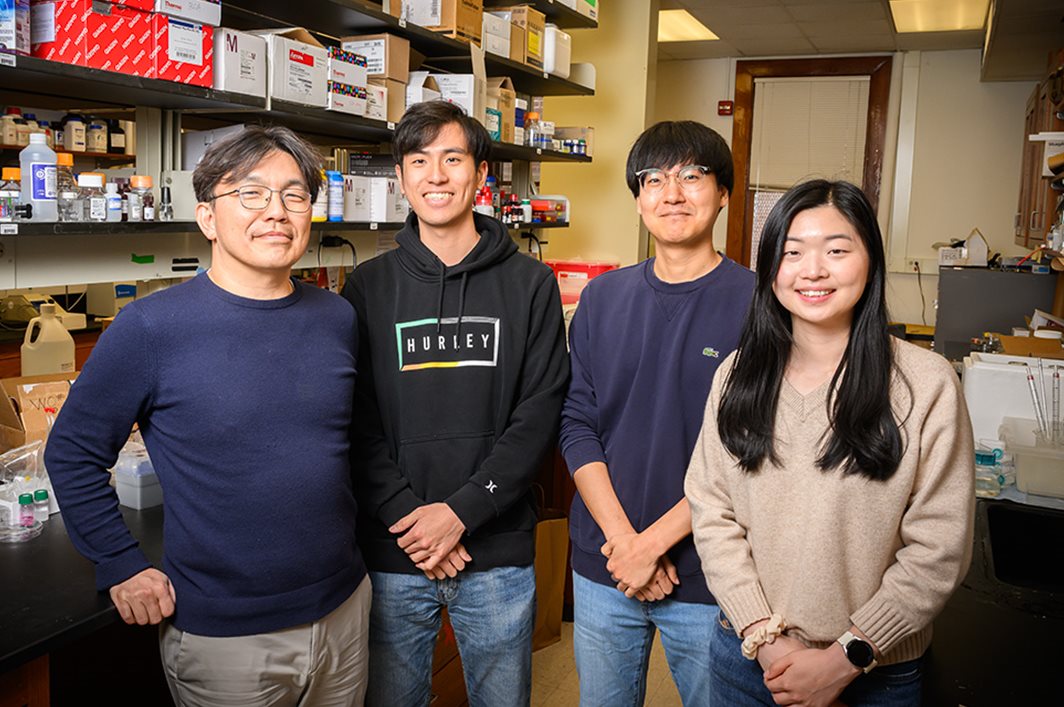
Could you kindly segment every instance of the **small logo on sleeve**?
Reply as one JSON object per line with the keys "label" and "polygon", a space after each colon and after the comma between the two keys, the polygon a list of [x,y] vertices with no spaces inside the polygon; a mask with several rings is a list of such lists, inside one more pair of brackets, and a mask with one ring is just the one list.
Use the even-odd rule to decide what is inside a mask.
{"label": "small logo on sleeve", "polygon": [[719,351],[711,347],[706,347],[702,350],[702,354],[707,357],[714,358],[719,358]]}
{"label": "small logo on sleeve", "polygon": [[491,480],[489,480],[485,487],[489,492],[489,493],[493,493],[499,487]]}
{"label": "small logo on sleeve", "polygon": [[446,318],[439,320],[432,318],[395,323],[399,369],[403,372],[434,368],[454,368],[472,366],[497,367],[500,321],[497,317],[462,317],[461,328],[457,327],[457,318]]}

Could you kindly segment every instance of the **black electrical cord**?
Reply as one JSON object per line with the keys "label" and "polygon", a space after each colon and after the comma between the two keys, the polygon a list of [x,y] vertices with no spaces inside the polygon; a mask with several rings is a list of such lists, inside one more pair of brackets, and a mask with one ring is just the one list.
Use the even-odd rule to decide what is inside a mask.
{"label": "black electrical cord", "polygon": [[922,272],[918,261],[914,261],[914,268],[917,275],[918,287],[921,299],[921,320],[923,325],[926,326],[926,302],[922,285]]}
{"label": "black electrical cord", "polygon": [[529,239],[529,249],[531,252],[531,247],[533,240],[536,244],[536,250],[537,258],[542,262],[543,258],[542,253],[542,247],[543,243],[532,230],[522,232],[522,237]]}
{"label": "black electrical cord", "polygon": [[322,235],[320,242],[320,247],[318,251],[318,261],[320,267],[321,261],[321,248],[329,248],[346,246],[350,248],[352,253],[353,262],[351,270],[348,274],[350,274],[358,264],[356,248],[352,242],[342,237],[338,236]]}

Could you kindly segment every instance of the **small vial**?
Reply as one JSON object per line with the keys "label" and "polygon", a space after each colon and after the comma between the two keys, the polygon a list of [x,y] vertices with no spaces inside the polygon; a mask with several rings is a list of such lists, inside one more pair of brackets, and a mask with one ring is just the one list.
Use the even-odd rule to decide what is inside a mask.
{"label": "small vial", "polygon": [[118,185],[114,182],[109,182],[105,184],[105,194],[107,213],[107,222],[120,222],[122,219],[122,211],[123,201],[118,189]]}
{"label": "small vial", "polygon": [[174,221],[174,213],[171,198],[171,188],[164,185],[161,189],[160,203],[157,215],[159,221]]}
{"label": "small vial", "polygon": [[49,519],[50,511],[49,507],[50,505],[48,490],[44,489],[37,489],[34,493],[34,516],[37,521],[43,522]]}
{"label": "small vial", "polygon": [[19,525],[23,527],[33,527],[35,520],[33,495],[29,493],[24,493],[19,495],[18,501],[19,505]]}

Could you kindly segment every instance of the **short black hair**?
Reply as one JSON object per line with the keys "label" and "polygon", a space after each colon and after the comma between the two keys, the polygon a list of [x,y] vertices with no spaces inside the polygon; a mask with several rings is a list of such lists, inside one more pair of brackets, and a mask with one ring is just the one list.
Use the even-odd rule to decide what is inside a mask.
{"label": "short black hair", "polygon": [[478,166],[490,158],[491,146],[491,136],[480,122],[468,115],[461,106],[444,100],[433,100],[414,104],[406,110],[396,128],[392,143],[392,156],[401,169],[403,159],[406,155],[421,150],[434,141],[444,126],[454,123],[461,128],[465,136],[468,148]]}
{"label": "short black hair", "polygon": [[214,190],[220,182],[227,181],[234,182],[242,180],[269,154],[276,151],[289,154],[295,161],[307,186],[312,202],[316,199],[322,184],[322,157],[315,147],[285,127],[249,125],[245,129],[226,137],[210,146],[193,172],[193,187],[198,202],[209,202],[214,196]]}
{"label": "short black hair", "polygon": [[733,168],[731,151],[720,134],[701,123],[694,121],[665,121],[657,123],[644,131],[633,145],[628,155],[626,169],[627,184],[634,197],[639,196],[640,182],[636,172],[650,168],[666,169],[685,164],[698,164],[707,167],[714,174],[717,184],[731,193],[733,185]]}

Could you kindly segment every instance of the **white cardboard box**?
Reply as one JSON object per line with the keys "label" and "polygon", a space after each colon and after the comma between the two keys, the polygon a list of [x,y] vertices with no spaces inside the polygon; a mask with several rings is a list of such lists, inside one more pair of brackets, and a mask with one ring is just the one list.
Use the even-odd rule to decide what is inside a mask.
{"label": "white cardboard box", "polygon": [[367,84],[367,104],[365,117],[380,120],[387,120],[387,113],[388,91],[388,87],[372,84]]}
{"label": "white cardboard box", "polygon": [[217,27],[220,23],[221,17],[221,4],[217,2],[210,2],[206,0],[155,0],[155,12]]}
{"label": "white cardboard box", "polygon": [[370,177],[354,175],[344,175],[344,221],[353,222],[371,222],[370,198]]}
{"label": "white cardboard box", "polygon": [[394,222],[401,222],[405,219],[409,206],[405,198],[401,195],[397,179],[390,177],[369,177],[369,183],[370,221],[379,223]]}
{"label": "white cardboard box", "polygon": [[267,43],[269,99],[267,109],[271,107],[269,103],[274,98],[324,108],[328,105],[327,94],[328,68],[326,50],[304,29],[298,28],[262,30],[254,33],[264,37]]}
{"label": "white cardboard box", "polygon": [[[489,54],[500,56],[504,58],[509,58],[510,42],[509,37],[502,37],[492,34],[484,34],[482,36],[484,51]],[[485,18],[491,15],[485,14]]]}
{"label": "white cardboard box", "polygon": [[482,34],[482,38],[488,35],[504,38],[507,43],[507,54],[511,31],[510,29],[511,25],[510,21],[503,17],[485,11],[483,15]]}
{"label": "white cardboard box", "polygon": [[408,108],[412,105],[420,102],[440,99],[442,96],[436,81],[430,73],[425,71],[415,71],[409,73],[409,82],[406,88],[406,107]]}
{"label": "white cardboard box", "polygon": [[367,60],[365,56],[352,52],[343,50],[336,47],[329,47],[329,80],[351,86],[365,88],[368,82]]}
{"label": "white cardboard box", "polygon": [[367,105],[367,89],[363,87],[356,87],[329,80],[327,84],[327,109],[360,116],[366,115]]}
{"label": "white cardboard box", "polygon": [[262,97],[266,96],[267,69],[266,42],[262,37],[226,28],[220,28],[214,32],[214,63],[213,84],[215,89]]}
{"label": "white cardboard box", "polygon": [[484,52],[481,48],[470,44],[473,74],[445,74],[435,73],[430,75],[436,81],[443,99],[462,106],[467,114],[479,121],[482,125],[486,125],[487,83],[484,56]]}

